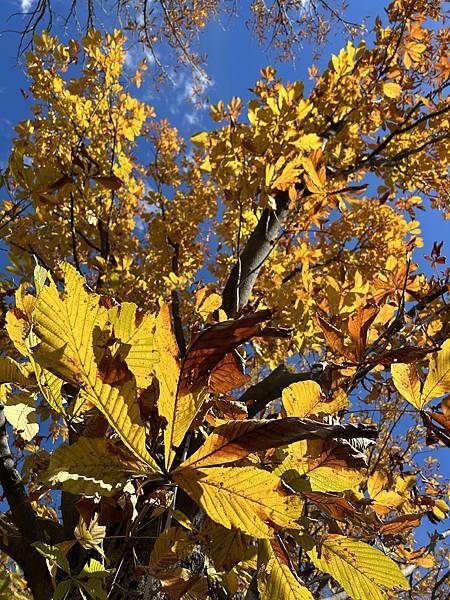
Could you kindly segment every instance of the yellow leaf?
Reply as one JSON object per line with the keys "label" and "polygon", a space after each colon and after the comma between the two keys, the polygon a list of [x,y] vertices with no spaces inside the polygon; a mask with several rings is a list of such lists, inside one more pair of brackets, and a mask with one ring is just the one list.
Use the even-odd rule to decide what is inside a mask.
{"label": "yellow leaf", "polygon": [[298,578],[292,571],[290,567],[289,560],[280,544],[277,540],[260,540],[258,552],[258,588],[261,600],[313,600],[312,594],[305,586],[301,584]]}
{"label": "yellow leaf", "polygon": [[204,148],[208,145],[209,135],[207,132],[201,132],[197,134],[196,134],[189,139],[192,143],[200,148]]}
{"label": "yellow leaf", "polygon": [[222,304],[222,297],[216,293],[212,293],[201,301],[198,307],[196,307],[197,312],[201,315],[203,319],[207,319],[212,313],[220,308]]}
{"label": "yellow leaf", "polygon": [[28,356],[28,348],[26,343],[26,339],[31,325],[26,316],[18,307],[17,307],[7,312],[6,318],[6,329],[9,337],[18,351],[24,356]]}
{"label": "yellow leaf", "polygon": [[252,541],[244,534],[237,530],[229,530],[207,518],[205,524],[202,530],[202,535],[206,535],[209,541],[208,548],[208,555],[213,562],[218,571],[229,571],[242,561]]}
{"label": "yellow leaf", "polygon": [[396,98],[401,94],[402,90],[401,86],[397,83],[393,82],[388,82],[383,84],[383,93],[388,97],[392,98]]}
{"label": "yellow leaf", "polygon": [[49,371],[41,367],[31,356],[31,363],[34,369],[39,388],[44,398],[54,411],[64,416],[65,415],[64,402],[62,397],[61,390],[64,381]]}
{"label": "yellow leaf", "polygon": [[305,182],[309,191],[313,193],[319,193],[323,190],[325,182],[325,173],[324,168],[317,172],[315,165],[309,157],[304,157],[302,160],[302,165],[306,173]]}
{"label": "yellow leaf", "polygon": [[303,151],[308,152],[319,149],[322,145],[322,140],[316,133],[312,133],[302,135],[299,139],[292,142],[292,145],[298,149]]}
{"label": "yellow leaf", "polygon": [[374,511],[378,514],[382,515],[386,515],[390,513],[393,509],[401,505],[405,502],[405,498],[401,496],[396,492],[391,490],[382,490],[375,496],[373,505],[372,506]]}
{"label": "yellow leaf", "polygon": [[285,167],[282,172],[270,185],[271,188],[275,188],[284,191],[296,183],[297,180],[301,171],[298,167],[295,161],[290,161]]}
{"label": "yellow leaf", "polygon": [[204,393],[179,393],[178,386],[180,374],[180,363],[178,359],[178,346],[171,325],[170,313],[167,306],[163,305],[156,319],[155,336],[154,341],[160,360],[154,366],[155,373],[159,383],[158,411],[160,416],[166,419],[167,424],[164,431],[165,457],[166,468],[169,469],[175,455],[175,450],[181,443],[204,399]]}
{"label": "yellow leaf", "polygon": [[149,464],[149,472],[159,472],[159,468],[146,449],[145,429],[140,416],[140,411],[136,396],[136,385],[133,379],[126,378],[124,382],[108,381],[112,374],[104,371],[110,366],[107,359],[101,371],[102,359],[107,357],[105,345],[97,345],[95,336],[101,336],[101,329],[107,318],[107,312],[102,306],[100,297],[86,290],[84,279],[72,266],[63,263],[62,268],[65,280],[65,293],[62,298],[53,280],[43,288],[37,300],[34,316],[34,329],[41,342],[33,349],[33,357],[42,367],[46,368],[62,379],[82,388],[83,395],[101,412],[119,435],[125,445],[140,459]]}
{"label": "yellow leaf", "polygon": [[161,533],[155,542],[150,555],[149,564],[149,571],[156,576],[160,575],[168,570],[177,562],[190,554],[195,544],[195,541],[190,541],[187,536],[185,531],[180,527],[170,527]]}
{"label": "yellow leaf", "polygon": [[443,343],[440,351],[433,355],[429,364],[429,371],[423,388],[421,402],[422,407],[431,400],[450,392],[450,338]]}
{"label": "yellow leaf", "polygon": [[317,415],[321,413],[329,414],[333,414],[346,406],[348,402],[345,396],[340,395],[331,402],[322,401],[322,392],[318,383],[312,380],[308,380],[294,383],[283,390],[282,395],[283,406],[288,417],[308,417],[312,415]]}
{"label": "yellow leaf", "polygon": [[413,363],[408,364],[400,363],[395,363],[391,365],[391,371],[394,384],[397,389],[404,398],[411,404],[420,410],[423,405],[421,401],[420,382],[416,367]]}
{"label": "yellow leaf", "polygon": [[52,453],[47,470],[40,477],[41,482],[52,485],[74,494],[93,495],[97,493],[103,496],[112,496],[118,493],[132,476],[147,475],[147,466],[141,463],[132,456],[127,454],[110,441],[103,438],[93,438],[81,437],[72,445],[62,444]]}
{"label": "yellow leaf", "polygon": [[4,411],[6,419],[21,436],[24,440],[29,441],[35,437],[39,430],[39,426],[37,418],[37,414],[34,405],[34,401],[31,397],[30,399],[24,398],[24,395],[9,395]]}
{"label": "yellow leaf", "polygon": [[316,567],[325,573],[329,574],[340,583],[346,592],[355,600],[385,600],[387,590],[391,593],[409,589],[408,582],[394,561],[377,549],[365,543],[347,538],[339,535],[325,535],[320,544],[320,554],[315,547],[307,553]]}
{"label": "yellow leaf", "polygon": [[26,366],[16,362],[16,361],[9,357],[0,357],[0,384],[6,383],[10,383],[25,387],[28,385],[36,385],[34,379],[30,374],[27,368],[31,366],[28,362]]}
{"label": "yellow leaf", "polygon": [[80,514],[79,524],[74,530],[74,536],[83,548],[90,550],[94,549],[104,557],[103,549],[101,545],[105,537],[106,531],[106,526],[102,526],[98,524],[99,513],[96,513],[88,524]]}
{"label": "yellow leaf", "polygon": [[288,446],[284,451],[284,456],[280,465],[276,467],[274,472],[283,478],[286,483],[297,491],[340,492],[352,489],[360,483],[364,476],[361,470],[350,467],[344,459],[333,455],[332,450],[324,448],[322,442],[310,440],[297,442]]}
{"label": "yellow leaf", "polygon": [[254,467],[216,467],[201,469],[186,468],[173,474],[173,480],[202,507],[211,519],[229,529],[236,528],[251,536],[259,538],[270,538],[275,536],[275,528],[299,528],[295,521],[301,515],[302,503],[298,496],[287,495],[282,486],[280,479],[271,473]]}
{"label": "yellow leaf", "polygon": [[384,471],[380,470],[377,470],[369,477],[367,483],[367,487],[370,498],[374,499],[382,490],[386,489],[388,482],[388,478]]}
{"label": "yellow leaf", "polygon": [[123,357],[128,367],[135,377],[137,386],[143,389],[147,388],[152,382],[154,370],[152,365],[159,360],[158,352],[154,349],[153,331],[155,324],[155,318],[151,314],[138,312],[136,304],[125,302],[119,306],[115,306],[108,311],[108,317],[112,326],[115,338],[119,339],[124,346],[118,351],[123,353]]}

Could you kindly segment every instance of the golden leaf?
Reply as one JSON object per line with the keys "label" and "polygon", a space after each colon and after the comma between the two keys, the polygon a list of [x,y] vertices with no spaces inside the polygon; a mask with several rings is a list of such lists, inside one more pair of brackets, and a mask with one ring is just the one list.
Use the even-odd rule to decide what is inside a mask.
{"label": "golden leaf", "polygon": [[122,489],[131,476],[148,475],[147,466],[137,460],[131,455],[127,454],[110,441],[104,438],[93,438],[81,437],[72,445],[62,444],[51,455],[48,469],[39,476],[41,481],[75,494],[93,495],[97,493],[103,496],[112,496]]}
{"label": "golden leaf", "polygon": [[338,395],[334,400],[327,402],[323,400],[321,388],[318,383],[312,380],[295,382],[283,390],[282,395],[283,406],[288,417],[308,417],[312,415],[317,415],[321,413],[328,414],[334,414],[346,406],[348,401],[345,395]]}
{"label": "golden leaf", "polygon": [[420,388],[420,380],[415,365],[412,363],[395,363],[391,365],[391,371],[394,384],[397,389],[404,398],[412,405],[419,409],[423,407]]}
{"label": "golden leaf", "polygon": [[440,351],[433,355],[429,364],[429,372],[424,384],[421,400],[421,408],[432,399],[442,396],[450,391],[450,338],[443,343]]}
{"label": "golden leaf", "polygon": [[108,379],[109,374],[108,348],[96,346],[95,334],[101,336],[101,327],[105,325],[107,317],[106,309],[102,306],[100,297],[87,291],[82,277],[71,265],[63,264],[62,268],[65,278],[65,294],[62,298],[55,284],[50,279],[50,285],[43,287],[37,300],[34,316],[34,328],[40,342],[33,350],[33,358],[44,368],[49,370],[62,379],[81,387],[84,395],[96,408],[102,412],[128,448],[140,459],[149,464],[149,472],[159,472],[159,468],[146,449],[145,429],[141,419],[134,380],[126,380],[119,385],[114,381],[110,383]]}
{"label": "golden leaf", "polygon": [[306,586],[301,584],[298,577],[292,571],[289,558],[278,540],[260,540],[258,548],[258,564],[259,566],[257,582],[261,600],[273,600],[277,599],[290,600],[313,600],[313,596]]}
{"label": "golden leaf", "polygon": [[308,552],[309,557],[317,568],[330,575],[341,584],[345,591],[355,600],[385,600],[385,591],[396,592],[409,589],[408,582],[394,561],[377,549],[363,542],[350,539],[340,535],[325,535],[319,545],[320,551],[314,548]]}
{"label": "golden leaf", "polygon": [[387,97],[395,99],[396,98],[401,94],[402,90],[401,86],[397,83],[393,82],[388,82],[383,84],[383,92]]}
{"label": "golden leaf", "polygon": [[282,487],[280,479],[271,473],[254,467],[216,467],[197,469],[188,467],[173,474],[173,480],[202,507],[211,519],[229,529],[236,528],[256,538],[274,538],[277,528],[299,528],[295,521],[301,516],[302,502],[299,497],[286,494]]}

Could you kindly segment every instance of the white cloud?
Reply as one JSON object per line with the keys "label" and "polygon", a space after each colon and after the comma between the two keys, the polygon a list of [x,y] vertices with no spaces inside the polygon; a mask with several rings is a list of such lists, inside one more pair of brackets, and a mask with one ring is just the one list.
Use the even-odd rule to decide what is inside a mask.
{"label": "white cloud", "polygon": [[[180,109],[185,111],[183,116],[186,122],[190,125],[198,125],[201,121],[204,112],[208,107],[208,102],[204,100],[207,89],[213,85],[215,81],[197,73],[191,73],[181,72],[173,79],[175,88],[178,90],[177,97],[177,109],[172,112],[179,112]],[[194,109],[186,112],[187,104],[193,105]]]}
{"label": "white cloud", "polygon": [[20,0],[20,4],[21,10],[23,13],[29,12],[32,7],[33,3],[34,5],[34,0]]}

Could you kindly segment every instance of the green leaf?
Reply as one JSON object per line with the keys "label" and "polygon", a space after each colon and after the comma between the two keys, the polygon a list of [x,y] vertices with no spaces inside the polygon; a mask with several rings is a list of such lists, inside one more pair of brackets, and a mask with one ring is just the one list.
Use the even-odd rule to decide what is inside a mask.
{"label": "green leaf", "polygon": [[53,600],[64,600],[71,588],[72,582],[70,579],[65,579],[59,583],[55,589],[53,596]]}
{"label": "green leaf", "polygon": [[50,565],[56,565],[56,566],[70,575],[70,568],[69,563],[66,557],[61,549],[56,546],[52,546],[42,542],[35,542],[30,545],[33,545],[40,554],[47,559]]}
{"label": "green leaf", "polygon": [[97,578],[101,579],[105,578],[114,573],[115,569],[108,569],[104,567],[104,565],[97,560],[93,558],[89,560],[89,562],[85,563],[80,574],[82,576],[87,576],[90,578]]}

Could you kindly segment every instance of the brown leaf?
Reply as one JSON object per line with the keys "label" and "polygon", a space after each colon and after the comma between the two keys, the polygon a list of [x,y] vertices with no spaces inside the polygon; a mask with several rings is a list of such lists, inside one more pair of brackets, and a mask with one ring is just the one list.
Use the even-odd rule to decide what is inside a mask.
{"label": "brown leaf", "polygon": [[407,532],[417,527],[421,524],[421,519],[425,513],[417,513],[415,514],[410,514],[402,515],[398,517],[387,522],[380,526],[379,530],[381,534],[388,535],[393,535]]}
{"label": "brown leaf", "polygon": [[231,420],[242,420],[246,419],[248,414],[247,407],[245,403],[237,401],[233,397],[229,397],[225,399],[218,399],[214,401],[214,405],[218,410],[220,414],[221,418]]}
{"label": "brown leaf", "polygon": [[127,381],[132,379],[133,376],[128,367],[124,359],[118,353],[113,357],[109,348],[106,348],[105,352],[98,365],[98,375],[103,383],[113,385],[122,385]]}
{"label": "brown leaf", "polygon": [[389,365],[395,362],[410,363],[422,359],[430,353],[440,350],[440,347],[433,347],[423,348],[411,346],[405,346],[389,351],[379,355],[366,359],[366,364],[376,364]]}
{"label": "brown leaf", "polygon": [[250,377],[244,373],[244,361],[236,350],[233,351],[225,355],[225,356],[212,371],[209,378],[209,388],[213,393],[220,394],[227,393],[234,389],[242,386],[249,381]]}
{"label": "brown leaf", "polygon": [[371,325],[375,319],[379,311],[379,307],[373,304],[368,303],[363,307],[359,307],[356,311],[350,318],[348,322],[348,329],[350,337],[355,344],[356,356],[358,360],[363,356],[366,347],[368,331]]}
{"label": "brown leaf", "polygon": [[66,174],[64,174],[57,180],[51,184],[50,184],[40,191],[45,193],[57,191],[59,189],[65,186],[65,185],[73,182],[72,178]]}
{"label": "brown leaf", "polygon": [[110,190],[115,191],[119,190],[122,186],[124,182],[118,177],[114,175],[109,176],[93,176],[92,178],[101,185],[106,188]]}
{"label": "brown leaf", "polygon": [[306,491],[301,493],[322,510],[326,512],[330,516],[340,521],[345,521],[350,518],[351,519],[360,514],[350,502],[343,497],[329,493],[321,492],[312,492]]}
{"label": "brown leaf", "polygon": [[231,421],[216,428],[195,453],[176,469],[180,470],[188,466],[198,468],[208,467],[221,465],[242,459],[252,453],[282,446],[298,441],[308,439],[314,439],[325,440],[340,437],[371,437],[376,436],[376,430],[370,426],[346,424],[346,425],[321,423],[308,419],[291,417],[283,419],[271,419]]}
{"label": "brown leaf", "polygon": [[316,316],[317,322],[321,329],[324,335],[326,341],[333,351],[347,358],[353,358],[346,348],[344,342],[344,335],[342,331],[341,331],[317,314]]}
{"label": "brown leaf", "polygon": [[168,595],[171,600],[197,600],[206,599],[208,595],[208,586],[206,577],[201,575],[194,575],[185,569],[178,568],[170,571],[160,579],[163,589]]}
{"label": "brown leaf", "polygon": [[427,430],[426,445],[432,445],[439,440],[446,446],[450,448],[450,420],[445,415],[429,411],[420,411],[423,423]]}
{"label": "brown leaf", "polygon": [[233,320],[229,320],[209,326],[195,336],[188,349],[182,365],[180,380],[180,392],[184,393],[194,387],[198,387],[206,383],[214,369],[222,362],[226,355],[234,351],[237,347],[262,333],[261,323],[268,320],[272,315],[272,311],[264,310]]}

